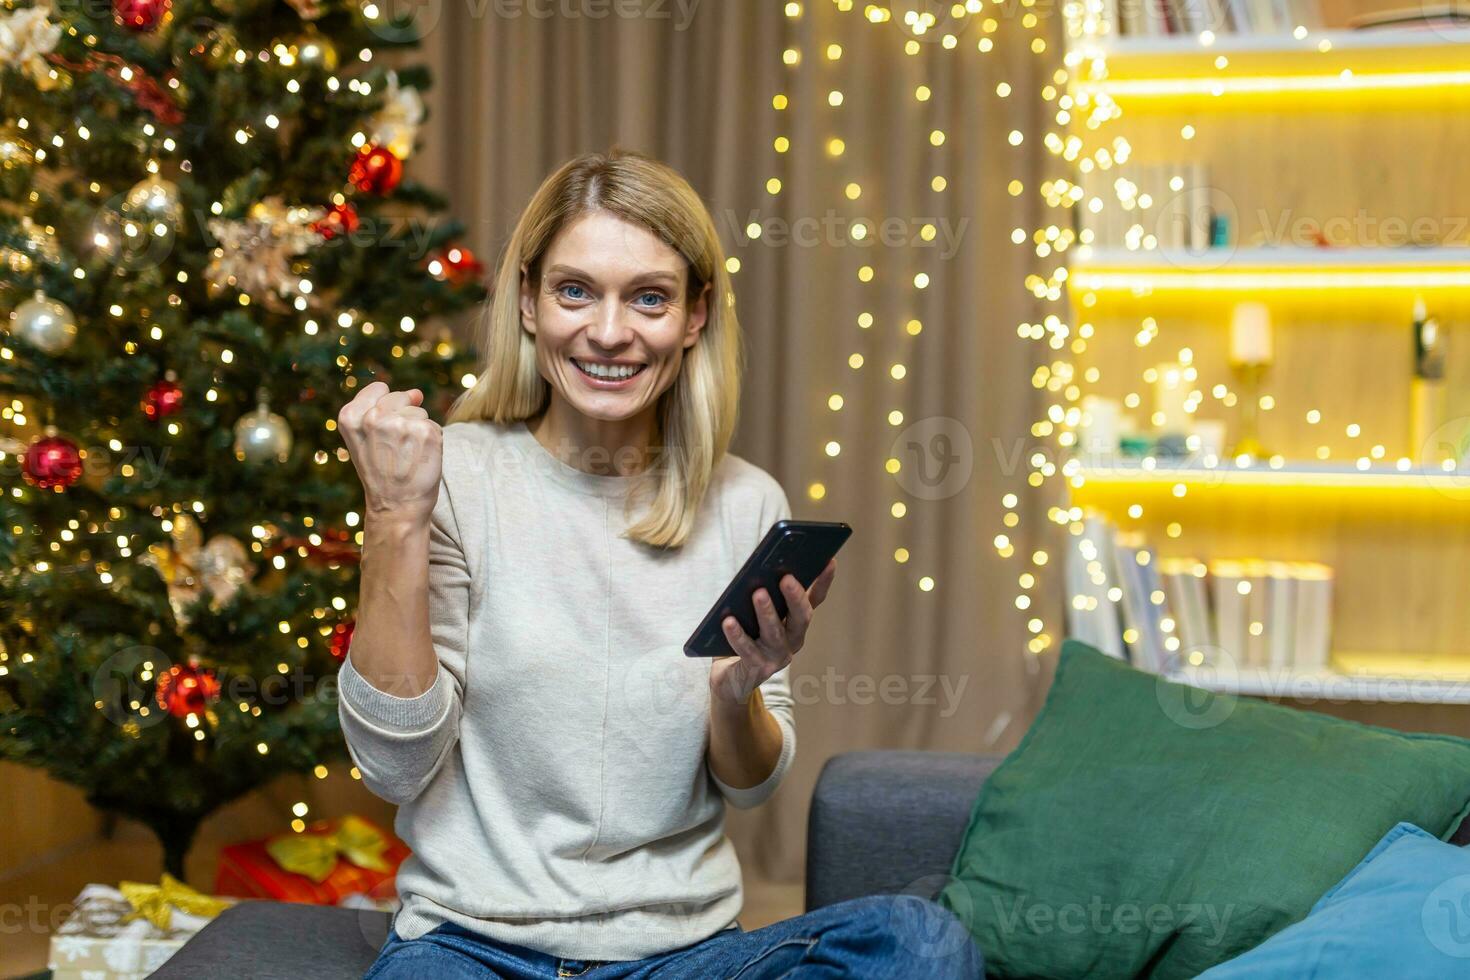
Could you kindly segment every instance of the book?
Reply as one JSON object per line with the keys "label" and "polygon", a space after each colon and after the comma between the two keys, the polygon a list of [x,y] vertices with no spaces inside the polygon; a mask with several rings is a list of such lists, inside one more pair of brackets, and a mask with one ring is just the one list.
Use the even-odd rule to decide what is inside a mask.
{"label": "book", "polygon": [[1120,608],[1124,629],[1123,638],[1134,666],[1156,673],[1163,671],[1166,661],[1161,625],[1162,613],[1152,598],[1153,592],[1145,569],[1152,563],[1153,556],[1141,534],[1136,532],[1119,532],[1114,547],[1116,573],[1122,593]]}
{"label": "book", "polygon": [[1292,566],[1297,585],[1297,595],[1292,666],[1294,670],[1304,672],[1326,670],[1330,657],[1333,584],[1333,570],[1326,565],[1301,562]]}
{"label": "book", "polygon": [[[1249,586],[1248,576],[1243,562],[1229,560],[1215,560],[1208,565],[1215,612],[1216,650],[1223,662],[1216,666],[1239,668],[1245,664],[1247,643],[1247,619],[1246,596]],[[1247,590],[1242,592],[1241,585],[1246,585]]]}
{"label": "book", "polygon": [[1296,639],[1295,633],[1297,580],[1291,565],[1285,562],[1270,562],[1268,566],[1266,582],[1267,599],[1266,626],[1267,666],[1274,672],[1283,672],[1291,669]]}
{"label": "book", "polygon": [[1212,629],[1205,565],[1193,558],[1167,558],[1159,560],[1159,569],[1171,610],[1175,617],[1180,644],[1178,661],[1180,665],[1192,662],[1191,654],[1203,655],[1216,643]]}
{"label": "book", "polygon": [[1069,635],[1117,659],[1126,659],[1117,603],[1110,594],[1116,587],[1115,559],[1113,553],[1113,543],[1116,530],[1111,521],[1100,515],[1084,517],[1082,534],[1075,537],[1066,547],[1067,618]]}

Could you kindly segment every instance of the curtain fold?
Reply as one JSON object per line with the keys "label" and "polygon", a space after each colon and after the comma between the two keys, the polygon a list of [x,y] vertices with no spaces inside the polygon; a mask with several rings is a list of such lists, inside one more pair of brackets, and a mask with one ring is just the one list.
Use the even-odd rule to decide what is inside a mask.
{"label": "curtain fold", "polygon": [[[1050,665],[1026,653],[1028,618],[1015,604],[1045,510],[1025,485],[1030,427],[1043,409],[1030,377],[1041,358],[1016,328],[1041,316],[1023,282],[1039,260],[1010,234],[1046,224],[1037,188],[1047,164],[1039,141],[1049,122],[1040,92],[1056,63],[1028,49],[1030,35],[998,5],[994,51],[976,49],[983,30],[973,16],[952,51],[927,36],[910,56],[900,18],[877,25],[826,0],[808,0],[794,19],[774,0],[701,0],[686,24],[676,3],[646,4],[646,17],[588,16],[592,10],[627,11],[628,4],[547,4],[564,16],[498,15],[496,4],[448,4],[415,58],[435,66],[430,117],[414,167],[421,179],[446,190],[469,230],[464,241],[490,264],[539,180],[571,155],[616,144],[654,154],[683,171],[709,204],[728,252],[742,264],[734,279],[750,360],[735,451],[773,474],[786,488],[797,517],[848,521],[856,531],[841,556],[835,586],[792,670],[797,697],[797,762],[774,800],[756,812],[731,811],[730,829],[749,871],[786,882],[802,879],[806,807],[823,760],[841,751],[875,746],[1001,752],[1015,744],[1038,705]],[[1004,527],[1002,496],[1016,492],[1019,529]],[[1015,557],[997,557],[996,534],[1009,534]],[[968,460],[968,479],[939,479],[954,472]],[[745,236],[752,221],[766,226],[756,241]],[[782,62],[787,48],[801,52],[798,65]],[[772,146],[777,135],[791,140],[784,154]]]}

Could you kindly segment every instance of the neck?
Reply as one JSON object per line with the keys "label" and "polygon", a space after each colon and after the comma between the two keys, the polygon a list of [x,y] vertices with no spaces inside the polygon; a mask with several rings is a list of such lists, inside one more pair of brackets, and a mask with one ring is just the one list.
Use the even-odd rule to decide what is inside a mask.
{"label": "neck", "polygon": [[629,476],[643,472],[650,464],[656,427],[655,408],[650,408],[628,419],[608,420],[592,418],[576,410],[553,391],[547,409],[539,415],[526,420],[527,427],[539,442],[555,455],[577,468],[596,475]]}

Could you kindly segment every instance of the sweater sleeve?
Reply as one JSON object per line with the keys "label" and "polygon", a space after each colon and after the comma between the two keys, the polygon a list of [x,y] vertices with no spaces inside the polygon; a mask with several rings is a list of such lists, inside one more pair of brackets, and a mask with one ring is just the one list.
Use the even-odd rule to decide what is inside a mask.
{"label": "sweater sleeve", "polygon": [[348,749],[366,785],[375,795],[400,806],[418,796],[443,764],[457,741],[465,679],[471,579],[447,483],[441,481],[439,496],[432,517],[430,536],[428,599],[432,639],[438,662],[437,675],[428,689],[414,697],[399,697],[373,686],[353,667],[350,650],[339,671],[339,718]]}
{"label": "sweater sleeve", "polygon": [[[780,785],[794,758],[796,743],[790,675],[791,664],[775,673],[760,685],[762,702],[781,730],[783,738],[782,748],[775,767],[767,778],[755,786],[740,788],[729,786],[710,770],[710,774],[716,785],[729,803],[739,809],[753,808],[766,801]],[[776,521],[791,518],[791,509],[784,490],[772,479],[766,494],[751,545],[752,550]]]}

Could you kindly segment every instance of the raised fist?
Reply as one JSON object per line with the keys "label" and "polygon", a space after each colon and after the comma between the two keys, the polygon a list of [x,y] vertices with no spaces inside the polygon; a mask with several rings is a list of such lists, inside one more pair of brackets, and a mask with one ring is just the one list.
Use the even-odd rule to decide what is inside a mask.
{"label": "raised fist", "polygon": [[443,431],[422,406],[423,394],[420,390],[392,391],[380,380],[366,385],[338,414],[338,425],[364,489],[367,520],[404,522],[427,527],[437,500],[442,464]]}

